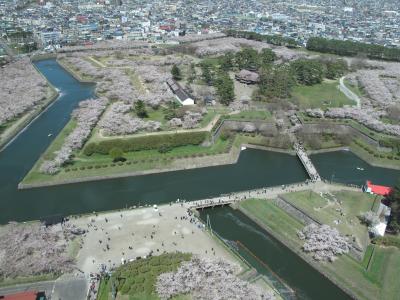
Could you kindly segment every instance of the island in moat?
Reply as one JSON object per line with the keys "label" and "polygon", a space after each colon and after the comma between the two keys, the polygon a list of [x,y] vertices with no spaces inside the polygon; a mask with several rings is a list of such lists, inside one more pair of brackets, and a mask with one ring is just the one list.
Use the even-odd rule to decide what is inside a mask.
{"label": "island in moat", "polygon": [[[397,102],[400,64],[396,62],[334,56],[285,45],[272,45],[256,34],[229,31],[224,34],[194,36],[177,44],[160,45],[143,42],[105,42],[86,47],[62,47],[51,58],[38,56],[9,63],[0,71],[1,77],[10,79],[1,89],[7,109],[0,116],[0,134],[4,155],[0,160],[2,166],[23,154],[7,152],[16,143],[23,143],[39,121],[45,130],[38,139],[49,147],[30,160],[30,165],[22,167],[9,179],[1,178],[3,198],[25,199],[48,188],[40,196],[53,205],[34,221],[28,217],[24,223],[11,222],[0,228],[0,293],[29,288],[57,299],[232,299],[395,299],[400,291],[396,273],[400,265],[399,219],[400,185],[396,183],[400,166],[400,126]],[[262,166],[267,176],[283,178],[276,181],[260,183],[243,192],[234,187],[229,192],[211,194],[205,199],[163,196],[161,205],[157,193],[168,192],[171,176],[202,168],[204,172],[215,172],[215,168],[238,164],[241,156],[248,151],[267,151],[294,159],[297,164],[279,171],[280,163]],[[144,188],[151,199],[141,202],[138,190],[133,190],[129,204],[104,212],[105,207],[95,203],[101,192],[91,199],[95,181],[118,180],[141,180],[150,174],[160,174],[165,191]],[[389,177],[376,179],[363,164],[351,169],[354,182],[337,177],[333,162],[331,177],[325,175],[313,154],[348,150]],[[82,209],[48,198],[78,185],[87,198],[82,195]],[[68,88],[56,86],[61,81],[51,77],[53,66],[62,66]],[[63,117],[61,104],[76,96],[71,116]],[[53,128],[45,118],[52,114],[60,119],[59,129]],[[32,120],[32,124],[19,136],[13,137]],[[9,212],[7,221],[21,218]],[[106,201],[122,203],[110,196]],[[285,254],[271,253],[275,247]]]}

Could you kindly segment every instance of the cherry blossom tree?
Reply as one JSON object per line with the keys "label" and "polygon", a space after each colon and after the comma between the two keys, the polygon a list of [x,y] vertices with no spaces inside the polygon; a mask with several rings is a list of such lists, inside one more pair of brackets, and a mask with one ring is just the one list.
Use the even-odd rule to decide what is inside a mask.
{"label": "cherry blossom tree", "polygon": [[67,241],[63,232],[57,227],[51,227],[45,228],[38,223],[22,224],[12,223],[2,227],[0,231],[0,277],[11,277],[40,275],[50,273],[58,274],[71,271],[74,265],[72,259],[68,257]]}
{"label": "cherry blossom tree", "polygon": [[176,272],[166,273],[160,275],[157,280],[156,289],[161,299],[167,299],[180,294],[189,294],[195,299],[213,300],[232,299],[246,299],[253,300],[260,299],[275,299],[274,293],[266,291],[255,285],[240,279],[235,275],[238,271],[237,266],[231,264],[221,259],[217,260],[213,260],[206,258],[193,257],[190,261],[183,263]]}
{"label": "cherry blossom tree", "polygon": [[97,123],[101,115],[109,102],[106,98],[98,98],[96,99],[90,99],[80,102],[79,107],[72,112],[72,118],[76,120],[76,126],[70,134],[66,137],[61,149],[55,152],[53,160],[45,160],[40,167],[40,172],[47,174],[52,175],[58,172],[63,165],[69,161],[73,151],[82,148],[85,142],[89,136],[93,128]]}
{"label": "cherry blossom tree", "polygon": [[103,117],[99,123],[99,126],[104,134],[109,135],[122,135],[135,133],[139,131],[158,131],[161,127],[161,123],[156,121],[146,121],[140,118],[136,117],[128,113],[133,110],[132,105],[126,104],[122,102],[114,102],[106,112]]}
{"label": "cherry blossom tree", "polygon": [[16,61],[8,63],[0,69],[0,125],[5,123],[34,108],[36,104],[40,103],[46,98],[48,87],[46,80],[40,75],[32,65],[28,58],[23,58]]}
{"label": "cherry blossom tree", "polygon": [[312,223],[302,228],[304,229],[298,232],[298,236],[301,240],[305,240],[303,247],[303,251],[312,253],[314,259],[319,261],[323,260],[334,261],[338,255],[341,255],[349,252],[350,246],[347,238],[340,235],[336,228],[333,228],[327,225],[317,225]]}

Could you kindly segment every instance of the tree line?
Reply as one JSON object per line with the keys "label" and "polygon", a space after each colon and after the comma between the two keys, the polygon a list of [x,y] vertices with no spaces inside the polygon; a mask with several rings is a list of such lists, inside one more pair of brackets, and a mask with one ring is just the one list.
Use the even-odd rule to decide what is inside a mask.
{"label": "tree line", "polygon": [[236,53],[230,52],[217,58],[216,64],[206,60],[200,64],[202,71],[202,79],[207,85],[211,85],[215,87],[217,95],[221,103],[228,106],[234,99],[234,82],[230,77],[228,72],[231,71],[245,69],[253,71],[257,71],[261,68],[265,67],[275,61],[276,57],[275,53],[270,49],[266,48],[260,52],[251,48],[247,47]]}
{"label": "tree line", "polygon": [[361,42],[347,41],[331,39],[327,39],[319,37],[313,37],[308,40],[306,48],[309,50],[324,53],[329,53],[338,55],[343,56],[351,56],[364,55],[371,59],[375,59],[393,61],[400,61],[400,48],[391,48],[380,45],[363,43]]}
{"label": "tree line", "polygon": [[280,46],[285,46],[289,48],[295,48],[299,47],[298,43],[293,39],[288,37],[284,37],[279,35],[264,35],[254,32],[244,31],[230,30],[226,30],[224,33],[228,36],[239,38],[243,38],[251,40],[261,41],[262,42],[266,42],[273,45]]}
{"label": "tree line", "polygon": [[265,65],[260,71],[260,76],[259,91],[256,96],[257,100],[280,99],[289,98],[292,89],[296,84],[309,86],[321,83],[325,78],[330,79],[336,79],[344,75],[347,70],[347,65],[345,61],[341,60],[334,60],[300,59],[289,63],[285,63],[277,65]]}

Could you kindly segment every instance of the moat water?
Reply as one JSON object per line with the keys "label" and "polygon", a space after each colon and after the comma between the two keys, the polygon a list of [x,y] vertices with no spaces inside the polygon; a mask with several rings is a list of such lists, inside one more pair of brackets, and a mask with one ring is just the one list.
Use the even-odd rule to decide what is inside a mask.
{"label": "moat water", "polygon": [[[132,177],[22,190],[18,190],[17,186],[36,161],[69,120],[72,111],[80,101],[94,96],[94,85],[79,83],[53,59],[35,62],[36,67],[60,92],[59,98],[12,142],[0,154],[0,225],[12,221],[26,221],[59,214],[64,215],[77,214],[123,208],[136,205],[167,203],[179,199],[193,200],[219,195],[224,193],[304,181],[307,176],[301,164],[295,156],[279,153],[257,150],[243,150],[237,164]],[[276,241],[254,223],[243,215],[228,208],[213,209],[210,215],[215,229],[220,235],[232,240],[238,240],[266,263],[295,289],[299,299],[344,299],[348,298],[341,290],[305,263],[287,248]],[[393,185],[400,175],[400,171],[374,167],[370,166],[350,152],[341,151],[315,155],[311,157],[321,175],[326,179],[341,182],[361,185],[367,179],[380,184]],[[253,265],[262,272],[262,268],[253,261]],[[356,168],[364,168],[363,172]]]}

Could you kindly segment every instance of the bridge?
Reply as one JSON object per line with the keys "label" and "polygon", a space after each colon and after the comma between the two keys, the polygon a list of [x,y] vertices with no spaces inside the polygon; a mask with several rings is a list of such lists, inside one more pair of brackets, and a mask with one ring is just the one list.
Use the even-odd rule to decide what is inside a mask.
{"label": "bridge", "polygon": [[301,182],[275,186],[243,191],[220,195],[219,197],[190,201],[182,201],[180,204],[188,209],[200,209],[209,208],[228,205],[240,202],[247,199],[274,199],[282,194],[301,191],[312,190],[316,192],[330,192],[347,190],[350,191],[359,191],[361,187],[345,185],[338,183],[328,183],[321,180],[319,181],[314,181],[306,180],[305,182]]}
{"label": "bridge", "polygon": [[232,196],[232,198],[227,196],[223,196],[216,198],[193,201],[185,203],[185,207],[192,209],[202,209],[212,207],[228,205],[232,204],[232,203],[240,201],[241,199]]}
{"label": "bridge", "polygon": [[311,180],[315,182],[320,181],[321,181],[321,178],[318,172],[313,164],[311,160],[308,156],[306,152],[303,148],[299,143],[295,143],[294,146],[296,153],[302,163],[308,174]]}

